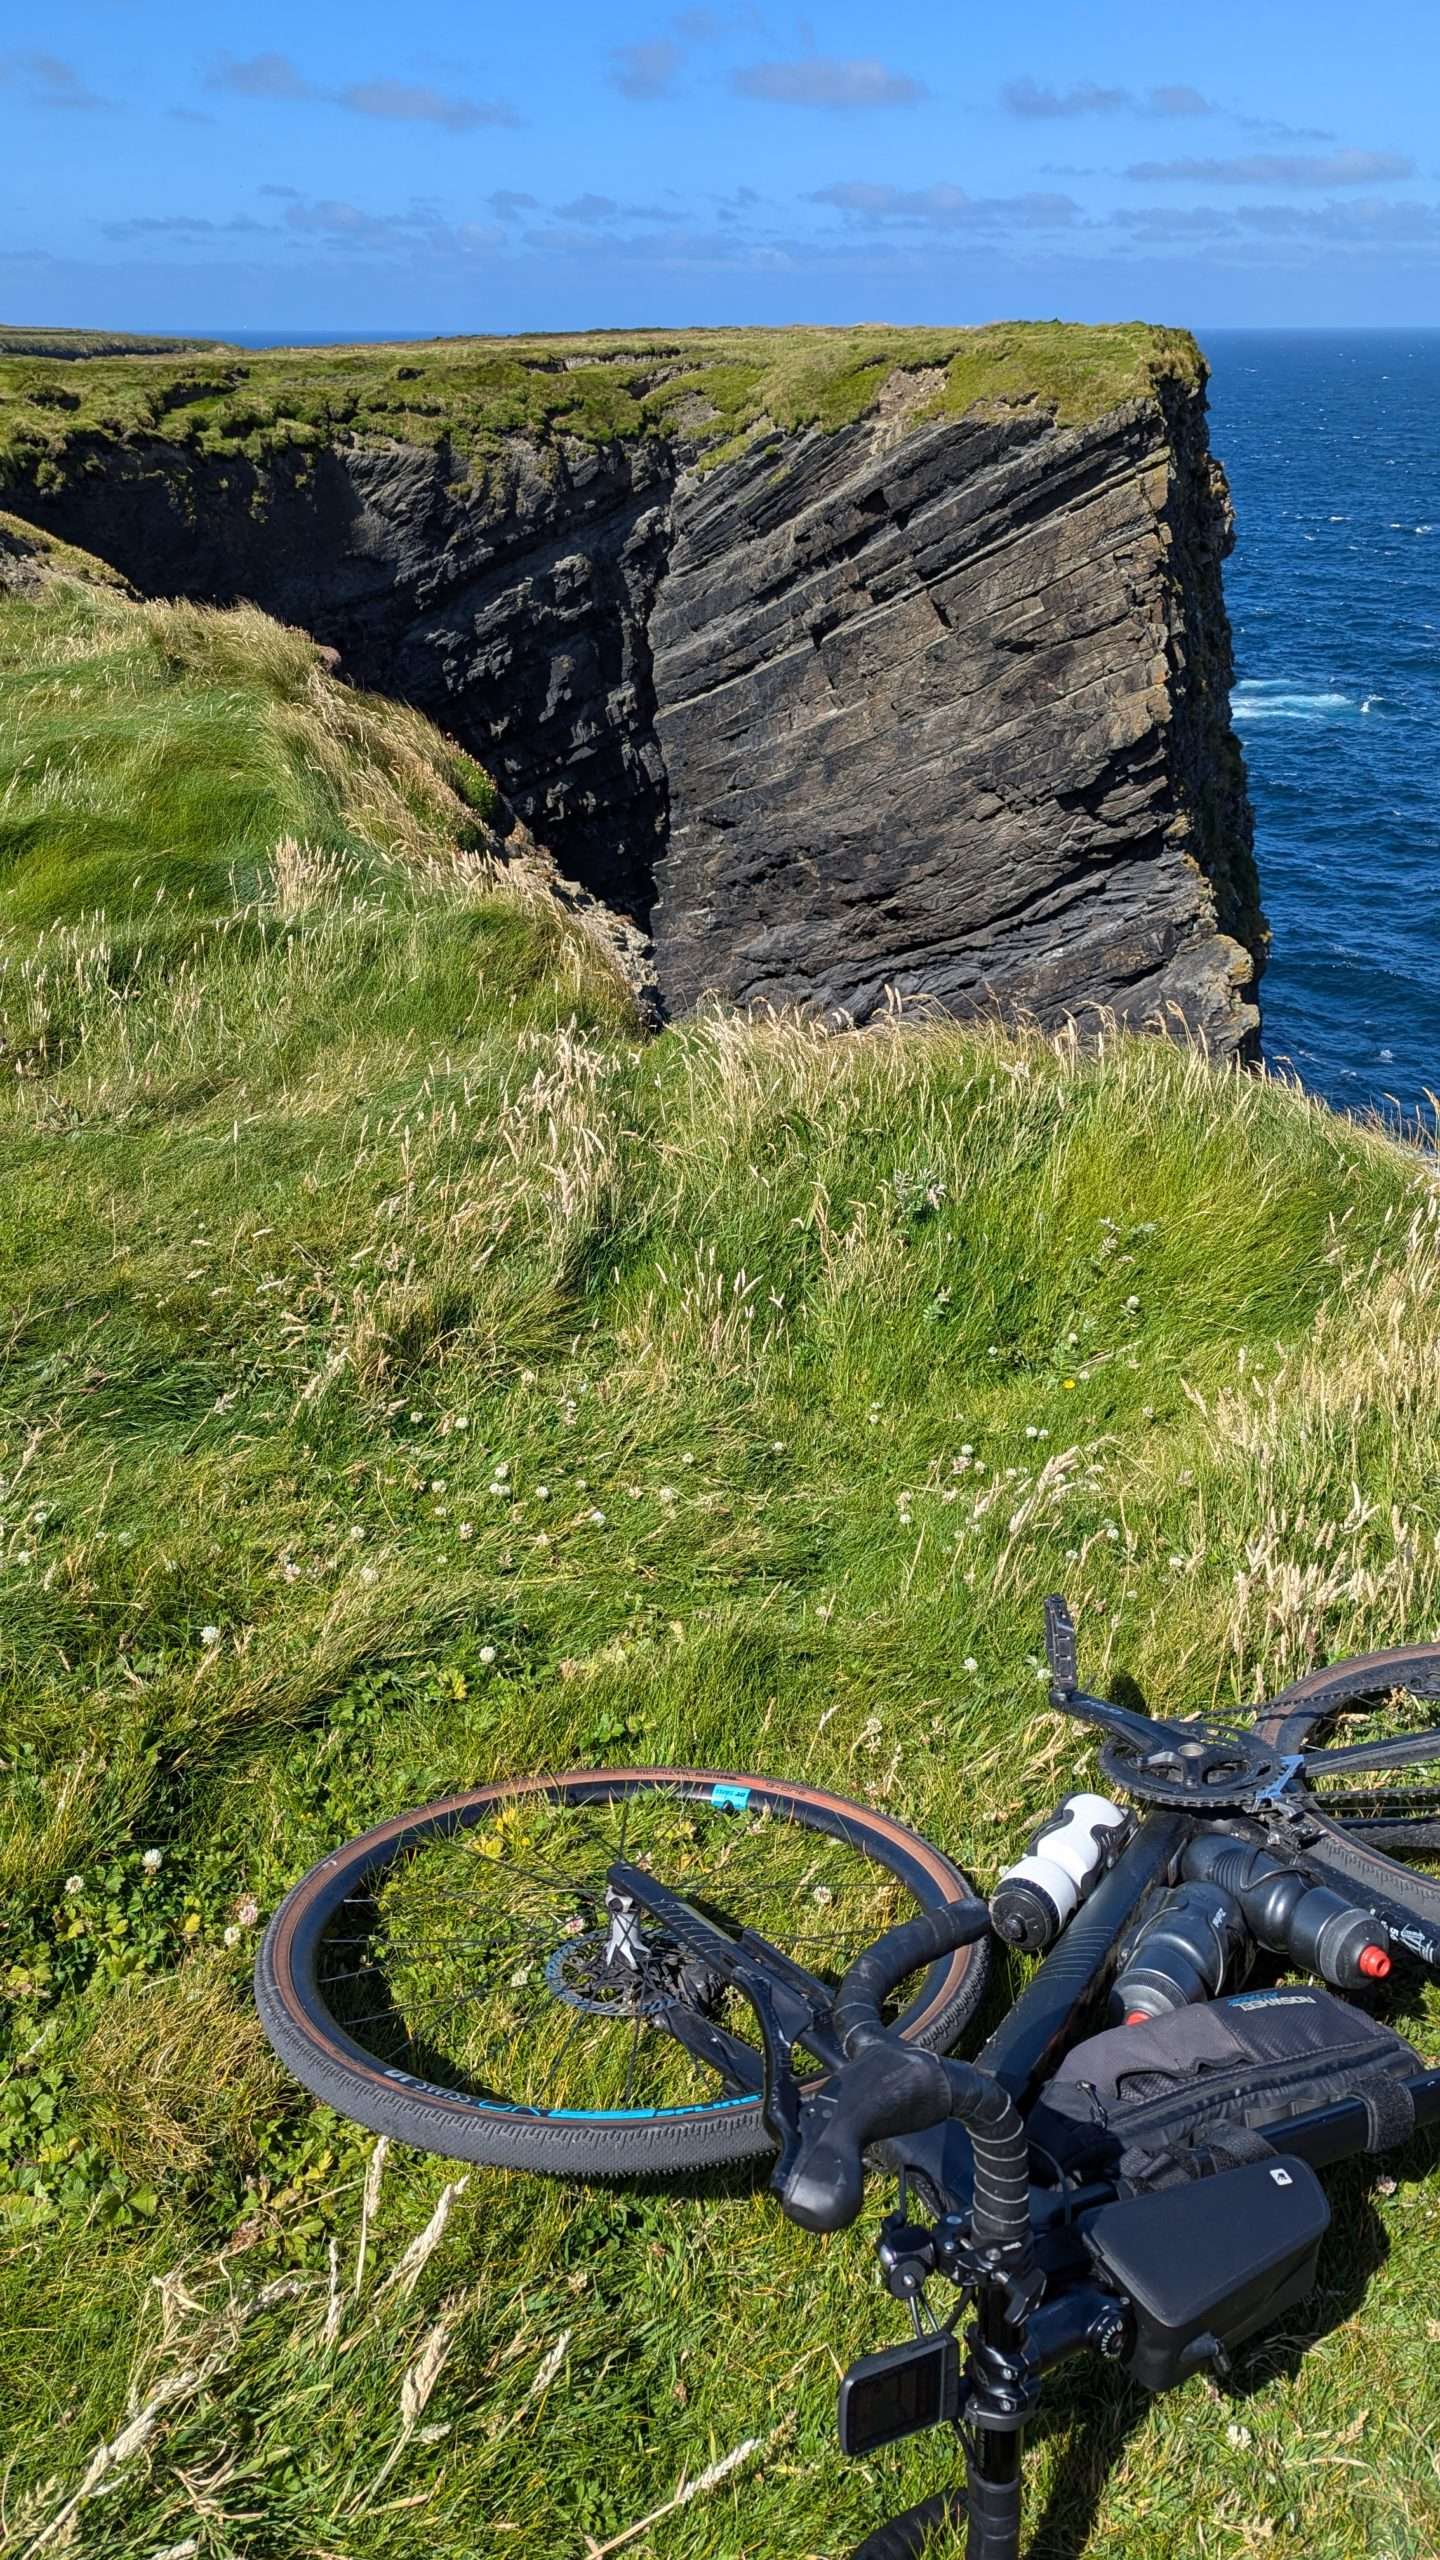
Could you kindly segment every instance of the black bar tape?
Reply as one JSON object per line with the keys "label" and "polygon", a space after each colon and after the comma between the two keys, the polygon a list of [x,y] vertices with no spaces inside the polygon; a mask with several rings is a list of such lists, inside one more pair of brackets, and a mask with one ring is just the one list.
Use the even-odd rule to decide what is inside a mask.
{"label": "black bar tape", "polygon": [[881,2014],[883,2001],[906,1976],[944,1955],[986,1936],[989,1924],[988,1908],[979,1901],[948,1904],[888,1931],[856,1960],[839,1987],[832,2014],[843,2049],[851,2056],[888,2033]]}

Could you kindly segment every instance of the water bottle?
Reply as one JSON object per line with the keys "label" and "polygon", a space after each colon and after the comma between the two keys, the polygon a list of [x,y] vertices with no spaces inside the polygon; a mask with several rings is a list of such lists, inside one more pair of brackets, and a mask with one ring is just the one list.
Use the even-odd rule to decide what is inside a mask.
{"label": "water bottle", "polygon": [[1110,1868],[1133,1830],[1133,1817],[1109,1800],[1095,1793],[1077,1793],[1065,1798],[1031,1838],[1023,1856],[1001,1875],[990,1901],[991,1924],[998,1936],[1024,1953],[1039,1953],[1053,1944],[1095,1885]]}
{"label": "water bottle", "polygon": [[1196,1880],[1168,1891],[1151,1909],[1127,1943],[1111,1993],[1111,2022],[1136,2025],[1217,1995],[1232,1968],[1247,1969],[1253,1945],[1237,1900],[1217,1884]]}
{"label": "water bottle", "polygon": [[1271,1850],[1212,1833],[1190,1841],[1180,1865],[1183,1876],[1213,1884],[1235,1897],[1249,1930],[1260,1945],[1339,1988],[1352,1989],[1385,1980],[1392,1970],[1385,1929],[1372,1913],[1312,1879]]}

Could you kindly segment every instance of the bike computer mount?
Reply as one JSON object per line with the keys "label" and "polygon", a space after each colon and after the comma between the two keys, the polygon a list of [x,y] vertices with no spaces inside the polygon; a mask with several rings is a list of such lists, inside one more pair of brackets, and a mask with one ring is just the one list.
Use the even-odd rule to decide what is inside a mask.
{"label": "bike computer mount", "polygon": [[1051,1676],[1051,1706],[1097,1726],[1105,1737],[1100,1754],[1100,1769],[1107,1783],[1144,1804],[1193,1813],[1230,1813],[1275,1803],[1287,1787],[1297,1764],[1264,1745],[1253,1731],[1209,1718],[1151,1719],[1079,1689],[1074,1624],[1064,1599],[1055,1595],[1045,1601],[1045,1641]]}

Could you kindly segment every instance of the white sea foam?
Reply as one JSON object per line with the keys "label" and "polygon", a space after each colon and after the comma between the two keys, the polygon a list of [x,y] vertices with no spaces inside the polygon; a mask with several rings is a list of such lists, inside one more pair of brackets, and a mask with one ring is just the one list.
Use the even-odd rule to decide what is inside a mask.
{"label": "white sea foam", "polygon": [[1305,692],[1294,689],[1283,680],[1246,680],[1236,686],[1231,696],[1232,718],[1252,723],[1275,720],[1315,723],[1332,714],[1357,708],[1353,698],[1337,692]]}

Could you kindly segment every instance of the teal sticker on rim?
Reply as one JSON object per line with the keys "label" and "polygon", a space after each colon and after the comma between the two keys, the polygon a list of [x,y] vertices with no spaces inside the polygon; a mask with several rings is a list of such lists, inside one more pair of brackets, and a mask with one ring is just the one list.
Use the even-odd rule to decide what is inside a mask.
{"label": "teal sticker on rim", "polygon": [[747,1808],[752,1790],[748,1786],[723,1782],[713,1786],[710,1792],[710,1801],[714,1806],[740,1811]]}

